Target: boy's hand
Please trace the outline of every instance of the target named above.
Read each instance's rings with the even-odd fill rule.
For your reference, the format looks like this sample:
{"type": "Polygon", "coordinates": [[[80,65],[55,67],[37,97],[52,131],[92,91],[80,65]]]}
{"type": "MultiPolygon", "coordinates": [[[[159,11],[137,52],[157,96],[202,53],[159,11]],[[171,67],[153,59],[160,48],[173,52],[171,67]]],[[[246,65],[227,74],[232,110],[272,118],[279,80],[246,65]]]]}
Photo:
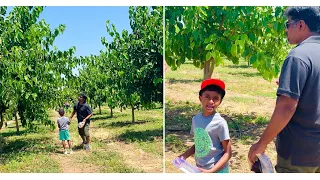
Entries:
{"type": "Polygon", "coordinates": [[[183,155],[179,155],[178,158],[186,159],[183,155]]]}
{"type": "Polygon", "coordinates": [[[201,172],[202,173],[214,173],[212,170],[208,170],[201,168],[198,167],[198,168],[201,172]]]}

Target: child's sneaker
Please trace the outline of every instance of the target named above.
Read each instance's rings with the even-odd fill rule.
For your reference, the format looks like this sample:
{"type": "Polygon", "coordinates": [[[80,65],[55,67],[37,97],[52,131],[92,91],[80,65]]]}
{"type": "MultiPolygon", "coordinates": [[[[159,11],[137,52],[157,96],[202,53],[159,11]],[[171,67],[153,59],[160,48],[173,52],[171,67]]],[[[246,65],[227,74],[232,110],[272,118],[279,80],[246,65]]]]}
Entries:
{"type": "Polygon", "coordinates": [[[73,154],[73,152],[71,148],[69,154],[73,154]]]}
{"type": "Polygon", "coordinates": [[[64,154],[67,154],[67,150],[64,150],[64,154]]]}

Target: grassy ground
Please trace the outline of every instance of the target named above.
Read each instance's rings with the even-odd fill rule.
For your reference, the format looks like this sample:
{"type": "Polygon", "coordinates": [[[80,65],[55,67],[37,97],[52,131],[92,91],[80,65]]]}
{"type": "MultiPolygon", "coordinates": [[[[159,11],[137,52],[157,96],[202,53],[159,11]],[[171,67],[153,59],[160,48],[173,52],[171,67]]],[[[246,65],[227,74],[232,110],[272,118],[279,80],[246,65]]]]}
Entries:
{"type": "MultiPolygon", "coordinates": [[[[247,66],[246,62],[242,62],[238,65],[234,65],[230,62],[226,61],[225,66],[216,67],[211,78],[218,78],[223,80],[226,84],[226,95],[218,110],[227,121],[232,139],[233,154],[230,161],[231,167],[231,172],[250,172],[249,166],[247,160],[247,154],[250,147],[259,137],[269,121],[274,108],[277,88],[275,81],[271,82],[264,80],[259,74],[257,70],[247,66]]],[[[171,161],[177,156],[194,144],[192,138],[189,134],[192,116],[200,112],[201,108],[198,97],[198,94],[203,76],[203,71],[194,67],[191,61],[181,66],[177,71],[173,71],[169,70],[166,72],[165,89],[166,98],[165,123],[166,136],[165,141],[165,152],[166,172],[180,172],[172,165],[171,161]]],[[[276,156],[274,144],[272,142],[268,147],[266,153],[270,158],[273,164],[275,164],[276,156]]],[[[188,159],[188,161],[194,164],[194,157],[188,159]]]]}
{"type": "MultiPolygon", "coordinates": [[[[72,172],[100,172],[104,173],[113,172],[125,173],[136,172],[162,172],[163,141],[162,134],[162,108],[151,110],[136,111],[135,114],[137,124],[131,125],[131,110],[126,110],[122,112],[114,109],[114,117],[110,117],[109,109],[103,107],[101,116],[95,112],[90,125],[90,133],[92,138],[91,147],[91,151],[87,152],[80,146],[81,140],[80,136],[78,135],[76,118],[74,117],[70,127],[71,138],[73,145],[73,154],[64,155],[62,146],[58,138],[58,129],[52,131],[43,125],[38,132],[27,133],[25,129],[20,127],[21,133],[16,136],[14,123],[9,121],[8,127],[1,130],[2,153],[0,150],[0,172],[72,172]]],[[[58,113],[51,111],[50,118],[55,121],[58,117],[58,113]]]]}

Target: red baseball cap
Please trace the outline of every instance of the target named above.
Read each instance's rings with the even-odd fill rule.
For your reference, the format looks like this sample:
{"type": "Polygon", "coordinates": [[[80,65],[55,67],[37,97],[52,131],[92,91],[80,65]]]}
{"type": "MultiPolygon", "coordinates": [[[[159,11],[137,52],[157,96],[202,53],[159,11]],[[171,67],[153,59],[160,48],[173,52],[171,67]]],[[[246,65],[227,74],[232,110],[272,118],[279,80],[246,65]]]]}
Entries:
{"type": "Polygon", "coordinates": [[[210,85],[215,85],[219,87],[223,90],[225,91],[225,84],[222,80],[216,79],[207,79],[202,82],[200,91],[204,89],[206,87],[210,85]]]}

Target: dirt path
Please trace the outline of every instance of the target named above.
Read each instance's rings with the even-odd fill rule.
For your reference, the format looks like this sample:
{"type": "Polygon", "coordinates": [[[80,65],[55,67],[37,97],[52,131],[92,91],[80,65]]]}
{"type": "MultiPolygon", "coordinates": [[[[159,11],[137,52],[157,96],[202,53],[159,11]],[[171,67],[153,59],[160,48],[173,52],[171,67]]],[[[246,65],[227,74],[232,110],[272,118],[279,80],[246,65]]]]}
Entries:
{"type": "Polygon", "coordinates": [[[153,153],[146,152],[133,146],[134,145],[127,144],[120,142],[113,142],[115,143],[111,143],[107,144],[107,148],[111,150],[121,154],[126,160],[126,162],[125,163],[132,167],[142,169],[144,172],[149,173],[161,173],[163,172],[162,167],[162,157],[157,157],[152,154],[153,153]]]}
{"type": "MultiPolygon", "coordinates": [[[[61,147],[61,148],[57,150],[57,152],[49,155],[59,163],[63,173],[84,173],[82,172],[91,173],[97,173],[99,169],[100,168],[92,164],[86,163],[81,163],[77,160],[84,156],[89,156],[91,152],[88,152],[82,149],[76,149],[74,144],[82,138],[75,136],[75,134],[71,132],[73,150],[73,154],[63,154],[63,149],[61,143],[61,142],[57,137],[59,133],[59,129],[57,127],[52,135],[55,137],[54,142],[56,146],[61,147]]],[[[54,119],[58,119],[59,117],[60,116],[56,113],[52,113],[55,115],[51,118],[54,119]]]]}
{"type": "MultiPolygon", "coordinates": [[[[92,152],[97,151],[103,151],[116,152],[125,159],[125,163],[127,166],[142,170],[143,172],[150,173],[162,173],[162,157],[158,157],[149,152],[145,152],[141,149],[137,147],[133,144],[127,144],[123,142],[110,142],[111,136],[104,128],[100,128],[96,127],[94,121],[90,125],[90,129],[91,137],[95,139],[99,139],[107,145],[103,148],[98,148],[93,146],[91,151],[86,151],[82,149],[77,148],[73,148],[73,155],[67,154],[68,155],[63,154],[63,149],[61,143],[57,137],[55,142],[60,148],[57,153],[51,154],[52,158],[59,162],[63,173],[97,173],[102,168],[93,164],[87,163],[83,164],[77,160],[84,156],[89,156],[92,152]]],[[[77,132],[71,132],[73,146],[77,145],[77,143],[81,142],[81,139],[77,132]]],[[[54,133],[54,136],[57,136],[59,130],[57,128],[54,133]]],[[[54,115],[53,119],[56,119],[60,116],[54,115]]],[[[94,144],[94,142],[91,143],[94,144]]]]}
{"type": "Polygon", "coordinates": [[[97,173],[100,168],[92,164],[86,163],[81,163],[77,162],[77,159],[84,156],[88,156],[89,154],[83,151],[73,151],[73,153],[72,155],[68,154],[66,155],[62,153],[61,154],[55,153],[56,154],[51,154],[51,157],[59,162],[63,173],[84,173],[82,172],[89,173],[97,173]]]}

